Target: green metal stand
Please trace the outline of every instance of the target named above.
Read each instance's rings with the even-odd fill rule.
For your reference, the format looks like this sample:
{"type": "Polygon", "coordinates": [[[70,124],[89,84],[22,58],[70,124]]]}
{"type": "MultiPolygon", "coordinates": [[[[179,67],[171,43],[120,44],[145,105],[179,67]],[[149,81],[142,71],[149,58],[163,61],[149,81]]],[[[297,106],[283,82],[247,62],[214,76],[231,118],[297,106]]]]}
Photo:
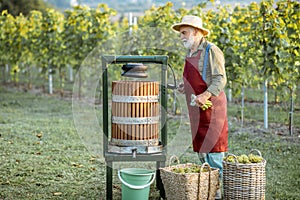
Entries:
{"type": "Polygon", "coordinates": [[[107,166],[106,169],[106,196],[108,200],[113,200],[112,181],[112,177],[113,173],[112,169],[113,165],[113,162],[131,162],[140,161],[138,162],[155,161],[156,163],[157,170],[156,177],[156,185],[160,192],[160,197],[165,198],[164,188],[160,177],[159,168],[165,166],[166,157],[167,133],[167,123],[163,123],[167,121],[167,78],[168,56],[141,56],[137,55],[129,56],[119,55],[121,56],[103,55],[102,58],[102,73],[103,105],[103,130],[104,134],[103,141],[103,151],[107,166]],[[108,107],[108,74],[107,69],[109,64],[126,63],[131,63],[129,62],[142,63],[152,63],[161,64],[161,72],[160,95],[160,104],[165,109],[161,109],[161,142],[163,149],[161,153],[149,154],[139,154],[138,151],[134,157],[132,154],[124,154],[114,153],[108,152],[108,148],[109,140],[108,142],[109,135],[108,116],[109,118],[108,107]]]}

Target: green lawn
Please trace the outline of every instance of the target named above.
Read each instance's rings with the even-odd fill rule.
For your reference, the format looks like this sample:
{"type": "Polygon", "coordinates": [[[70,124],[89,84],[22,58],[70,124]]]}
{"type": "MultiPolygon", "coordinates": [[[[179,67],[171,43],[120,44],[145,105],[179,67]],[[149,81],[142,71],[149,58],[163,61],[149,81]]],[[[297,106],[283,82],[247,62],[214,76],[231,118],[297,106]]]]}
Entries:
{"type": "MultiPolygon", "coordinates": [[[[78,135],[74,125],[71,100],[40,94],[33,94],[21,92],[14,88],[8,88],[0,87],[0,195],[0,199],[7,199],[11,200],[24,199],[105,199],[105,165],[101,156],[89,152],[78,135]]],[[[236,104],[229,104],[228,108],[230,129],[229,144],[231,153],[237,154],[248,153],[252,148],[259,149],[267,161],[266,173],[267,177],[266,200],[279,199],[300,199],[300,174],[299,113],[295,114],[297,128],[294,136],[289,136],[283,126],[270,124],[270,129],[265,131],[262,127],[262,113],[258,105],[247,104],[245,114],[252,110],[252,114],[246,114],[244,128],[240,127],[239,115],[240,107],[236,104]]],[[[183,119],[178,117],[173,117],[168,122],[170,141],[180,127],[184,130],[189,130],[188,124],[178,119],[183,119]]],[[[180,157],[181,163],[188,162],[198,162],[196,156],[189,147],[180,157]]],[[[120,199],[120,182],[114,176],[114,193],[115,199],[120,199]]],[[[280,119],[282,114],[276,109],[272,114],[280,119]]],[[[151,199],[155,199],[158,193],[154,190],[151,194],[151,199]]],[[[188,131],[186,131],[185,139],[190,140],[188,131]]]]}

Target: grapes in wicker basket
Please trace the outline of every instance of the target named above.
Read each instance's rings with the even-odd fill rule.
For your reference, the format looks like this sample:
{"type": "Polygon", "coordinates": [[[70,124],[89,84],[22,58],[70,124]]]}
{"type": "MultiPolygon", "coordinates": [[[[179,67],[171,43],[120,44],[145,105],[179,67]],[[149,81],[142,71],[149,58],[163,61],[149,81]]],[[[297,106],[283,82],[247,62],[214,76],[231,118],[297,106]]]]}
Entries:
{"type": "Polygon", "coordinates": [[[173,172],[182,174],[189,173],[199,173],[200,171],[202,172],[206,172],[209,170],[205,167],[201,169],[201,166],[194,164],[193,165],[179,166],[173,168],[172,171],[173,172]]]}
{"type": "Polygon", "coordinates": [[[246,154],[238,155],[240,156],[228,155],[228,156],[224,158],[224,161],[232,163],[237,163],[235,162],[239,163],[244,164],[259,163],[263,161],[263,157],[259,156],[260,155],[255,155],[251,153],[247,156],[246,154]]]}

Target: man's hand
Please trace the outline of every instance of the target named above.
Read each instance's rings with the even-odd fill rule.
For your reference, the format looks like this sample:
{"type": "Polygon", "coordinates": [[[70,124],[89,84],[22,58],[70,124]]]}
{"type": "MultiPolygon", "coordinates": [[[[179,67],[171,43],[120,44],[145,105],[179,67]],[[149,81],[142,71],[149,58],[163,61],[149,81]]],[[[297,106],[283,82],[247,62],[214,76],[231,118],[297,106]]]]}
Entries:
{"type": "Polygon", "coordinates": [[[195,100],[196,105],[200,107],[201,107],[206,104],[208,100],[212,95],[210,92],[206,91],[204,93],[197,95],[196,99],[195,100]]]}

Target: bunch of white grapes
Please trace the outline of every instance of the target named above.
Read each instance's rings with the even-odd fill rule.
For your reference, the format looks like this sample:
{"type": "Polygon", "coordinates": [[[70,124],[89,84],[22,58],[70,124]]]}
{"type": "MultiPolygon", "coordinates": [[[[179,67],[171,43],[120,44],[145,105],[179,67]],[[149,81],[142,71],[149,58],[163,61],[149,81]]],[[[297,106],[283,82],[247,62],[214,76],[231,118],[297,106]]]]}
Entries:
{"type": "Polygon", "coordinates": [[[176,167],[172,169],[172,172],[183,174],[186,173],[199,173],[200,171],[202,172],[207,172],[209,170],[206,168],[202,168],[202,171],[201,171],[201,166],[194,164],[193,165],[189,165],[182,167],[176,167]]]}
{"type": "Polygon", "coordinates": [[[224,158],[224,161],[228,162],[235,163],[237,159],[238,164],[239,163],[246,164],[255,163],[259,163],[263,161],[263,157],[262,157],[258,155],[250,154],[248,156],[245,154],[243,154],[239,156],[236,156],[236,159],[235,158],[233,155],[228,155],[228,156],[224,158]]]}

